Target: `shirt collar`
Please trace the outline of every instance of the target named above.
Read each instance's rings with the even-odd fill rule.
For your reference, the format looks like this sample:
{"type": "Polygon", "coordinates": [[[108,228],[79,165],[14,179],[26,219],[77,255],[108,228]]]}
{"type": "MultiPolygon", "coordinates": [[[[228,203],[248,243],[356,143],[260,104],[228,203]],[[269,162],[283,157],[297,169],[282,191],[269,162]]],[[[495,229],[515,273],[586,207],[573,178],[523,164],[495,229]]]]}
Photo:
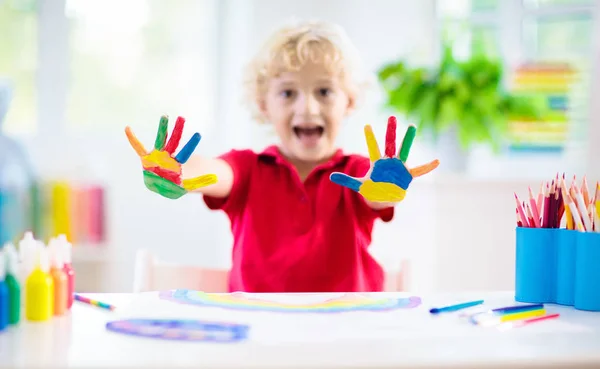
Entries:
{"type": "MultiPolygon", "coordinates": [[[[279,149],[275,144],[266,148],[263,152],[259,153],[259,158],[268,159],[272,160],[275,163],[280,165],[291,166],[291,164],[281,153],[279,149]]],[[[319,169],[324,170],[332,168],[340,164],[347,159],[348,155],[345,155],[341,149],[337,149],[332,156],[328,161],[317,166],[315,170],[319,169]]]]}

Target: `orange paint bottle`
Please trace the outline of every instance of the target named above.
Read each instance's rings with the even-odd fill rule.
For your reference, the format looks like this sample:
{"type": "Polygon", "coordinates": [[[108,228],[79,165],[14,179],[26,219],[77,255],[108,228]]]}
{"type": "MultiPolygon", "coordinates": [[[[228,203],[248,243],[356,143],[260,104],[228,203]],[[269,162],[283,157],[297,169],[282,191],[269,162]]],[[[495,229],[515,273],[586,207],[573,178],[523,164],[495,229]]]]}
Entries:
{"type": "Polygon", "coordinates": [[[52,239],[49,244],[48,247],[50,254],[50,259],[51,263],[50,274],[54,283],[54,315],[57,316],[63,315],[67,311],[68,297],[68,279],[64,269],[64,263],[59,241],[52,239]]]}

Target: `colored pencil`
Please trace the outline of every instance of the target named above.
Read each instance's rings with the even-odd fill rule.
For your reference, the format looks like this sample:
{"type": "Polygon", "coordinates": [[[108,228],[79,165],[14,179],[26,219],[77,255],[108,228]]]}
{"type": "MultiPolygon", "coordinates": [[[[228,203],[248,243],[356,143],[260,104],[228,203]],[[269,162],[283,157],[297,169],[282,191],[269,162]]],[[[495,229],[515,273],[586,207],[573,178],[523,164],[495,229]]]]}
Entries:
{"type": "Polygon", "coordinates": [[[91,305],[101,308],[111,310],[115,310],[116,308],[115,306],[95,300],[91,299],[88,298],[78,294],[74,294],[74,299],[77,301],[91,305]]]}
{"type": "Polygon", "coordinates": [[[522,327],[533,323],[557,318],[561,315],[557,313],[555,314],[550,314],[538,317],[531,318],[518,321],[509,322],[503,323],[497,328],[502,329],[506,329],[522,327]]]}
{"type": "Polygon", "coordinates": [[[542,184],[540,186],[540,190],[538,194],[537,201],[537,208],[541,219],[543,212],[542,214],[543,208],[543,202],[544,196],[543,181],[542,184]]]}
{"type": "Polygon", "coordinates": [[[548,228],[548,224],[550,211],[549,207],[550,205],[550,187],[548,183],[546,183],[546,189],[544,197],[544,207],[543,216],[542,227],[544,228],[548,228]]]}
{"type": "Polygon", "coordinates": [[[539,209],[537,208],[537,204],[530,186],[528,189],[529,191],[529,198],[531,207],[531,211],[533,219],[534,225],[537,229],[541,227],[540,220],[539,209]]]}
{"type": "Polygon", "coordinates": [[[586,231],[591,230],[591,222],[589,218],[587,206],[586,206],[582,195],[577,186],[573,186],[571,192],[571,196],[579,212],[579,216],[581,217],[585,230],[586,231]]]}
{"type": "Polygon", "coordinates": [[[544,308],[544,304],[529,304],[525,305],[519,305],[502,307],[500,308],[492,309],[492,312],[496,313],[517,312],[533,310],[541,309],[544,308]]]}
{"type": "Polygon", "coordinates": [[[527,217],[523,208],[521,202],[518,197],[516,193],[514,194],[517,206],[517,211],[520,217],[524,227],[529,227],[529,223],[527,217]]]}
{"type": "Polygon", "coordinates": [[[467,302],[443,307],[439,308],[434,308],[430,309],[430,313],[432,314],[436,314],[444,312],[451,312],[467,308],[478,305],[483,304],[484,300],[477,300],[475,301],[467,302]]]}
{"type": "Polygon", "coordinates": [[[581,231],[585,231],[585,229],[582,221],[576,206],[573,200],[570,195],[566,193],[566,189],[563,191],[565,191],[563,196],[566,204],[570,210],[572,218],[573,218],[574,226],[577,230],[581,231]]]}
{"type": "Polygon", "coordinates": [[[584,202],[586,205],[586,206],[590,203],[590,199],[588,190],[587,179],[585,175],[584,175],[582,183],[582,188],[581,190],[584,202]]]}

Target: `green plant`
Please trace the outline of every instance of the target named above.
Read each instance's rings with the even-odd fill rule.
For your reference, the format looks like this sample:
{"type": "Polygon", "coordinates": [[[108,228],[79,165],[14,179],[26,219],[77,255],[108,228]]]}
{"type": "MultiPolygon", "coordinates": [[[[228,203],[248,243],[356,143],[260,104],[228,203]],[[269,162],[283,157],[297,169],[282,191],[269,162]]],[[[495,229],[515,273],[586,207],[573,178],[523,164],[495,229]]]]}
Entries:
{"type": "Polygon", "coordinates": [[[434,68],[417,67],[411,68],[402,60],[393,62],[383,66],[378,72],[378,76],[387,94],[387,107],[404,115],[419,126],[419,132],[430,132],[434,139],[451,128],[455,128],[461,146],[466,150],[474,143],[489,143],[494,150],[498,150],[507,132],[508,123],[513,119],[524,119],[531,120],[538,119],[542,113],[542,104],[536,97],[511,93],[503,87],[504,68],[501,61],[487,56],[483,51],[475,52],[471,58],[465,61],[458,61],[454,56],[450,44],[444,44],[443,55],[438,66],[434,68]]]}

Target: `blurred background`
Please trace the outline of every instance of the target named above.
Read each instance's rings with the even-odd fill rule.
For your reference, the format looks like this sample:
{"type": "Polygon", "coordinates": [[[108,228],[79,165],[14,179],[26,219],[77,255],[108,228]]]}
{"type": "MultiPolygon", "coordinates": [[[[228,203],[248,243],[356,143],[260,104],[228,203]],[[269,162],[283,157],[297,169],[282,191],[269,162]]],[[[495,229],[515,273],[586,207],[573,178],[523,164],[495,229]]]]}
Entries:
{"type": "Polygon", "coordinates": [[[207,211],[200,196],[190,195],[176,201],[164,199],[144,188],[139,160],[125,138],[124,127],[129,124],[144,143],[153,142],[160,114],[188,118],[183,142],[197,130],[204,136],[197,153],[214,156],[233,148],[260,149],[277,141],[271,128],[253,123],[242,99],[242,70],[258,46],[275,28],[292,18],[313,18],[337,22],[345,28],[363,56],[365,65],[377,82],[357,113],[349,119],[339,140],[345,151],[367,153],[361,127],[367,123],[374,125],[378,138],[384,136],[387,117],[395,113],[403,124],[416,123],[421,129],[408,164],[417,165],[438,157],[442,164],[436,173],[416,182],[390,224],[376,224],[372,253],[389,270],[397,270],[403,260],[410,262],[409,289],[421,291],[508,290],[514,287],[515,191],[524,199],[529,185],[535,191],[559,172],[580,178],[586,173],[591,184],[600,178],[600,1],[592,0],[143,0],[0,0],[0,243],[19,240],[27,229],[43,240],[64,232],[74,245],[73,263],[77,273],[77,291],[127,292],[132,289],[135,252],[143,247],[170,261],[208,267],[229,268],[231,243],[228,219],[221,213],[207,211]]]}

